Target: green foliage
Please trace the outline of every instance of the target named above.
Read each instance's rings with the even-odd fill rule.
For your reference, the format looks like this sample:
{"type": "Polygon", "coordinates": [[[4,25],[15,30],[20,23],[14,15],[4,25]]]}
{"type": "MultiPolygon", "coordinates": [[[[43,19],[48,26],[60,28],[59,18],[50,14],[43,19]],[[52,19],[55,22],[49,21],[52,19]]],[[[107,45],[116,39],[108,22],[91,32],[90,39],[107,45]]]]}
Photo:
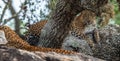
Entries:
{"type": "Polygon", "coordinates": [[[116,0],[110,0],[110,2],[114,5],[115,17],[113,20],[114,20],[116,24],[120,24],[120,13],[118,3],[117,4],[116,0]]]}
{"type": "Polygon", "coordinates": [[[119,24],[120,24],[120,12],[118,12],[115,16],[115,20],[116,22],[114,23],[119,24]]]}

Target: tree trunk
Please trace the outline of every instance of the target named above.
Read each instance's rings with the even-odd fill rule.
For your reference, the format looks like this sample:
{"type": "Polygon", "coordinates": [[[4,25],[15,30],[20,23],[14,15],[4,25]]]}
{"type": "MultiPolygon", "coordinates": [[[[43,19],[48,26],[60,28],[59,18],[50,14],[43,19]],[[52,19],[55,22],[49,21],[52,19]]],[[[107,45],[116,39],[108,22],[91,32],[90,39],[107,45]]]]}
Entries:
{"type": "Polygon", "coordinates": [[[74,0],[76,1],[72,0],[59,0],[56,6],[56,8],[47,24],[45,26],[42,30],[41,32],[39,46],[42,45],[40,46],[55,48],[60,48],[63,42],[63,40],[66,36],[67,35],[70,28],[70,24],[74,18],[76,14],[80,12],[82,10],[80,7],[80,10],[76,10],[77,7],[76,7],[74,3],[78,4],[79,1],[77,0],[78,1],[74,0]]]}
{"type": "Polygon", "coordinates": [[[95,0],[83,0],[85,1],[81,0],[59,0],[53,13],[52,14],[50,19],[41,31],[41,33],[39,41],[38,46],[46,47],[55,48],[61,48],[61,46],[65,37],[67,36],[70,29],[70,25],[75,16],[84,9],[88,9],[94,11],[98,11],[94,9],[98,8],[106,3],[107,3],[108,0],[101,0],[103,1],[95,0]],[[94,3],[96,4],[93,4],[94,3]],[[96,5],[97,4],[99,5],[96,5]]]}
{"type": "MultiPolygon", "coordinates": [[[[18,17],[19,16],[15,16],[14,18],[15,26],[15,32],[20,35],[20,21],[18,17]]],[[[16,15],[17,14],[15,10],[12,5],[12,1],[12,0],[8,2],[10,2],[9,7],[10,11],[12,15],[16,15]]]]}

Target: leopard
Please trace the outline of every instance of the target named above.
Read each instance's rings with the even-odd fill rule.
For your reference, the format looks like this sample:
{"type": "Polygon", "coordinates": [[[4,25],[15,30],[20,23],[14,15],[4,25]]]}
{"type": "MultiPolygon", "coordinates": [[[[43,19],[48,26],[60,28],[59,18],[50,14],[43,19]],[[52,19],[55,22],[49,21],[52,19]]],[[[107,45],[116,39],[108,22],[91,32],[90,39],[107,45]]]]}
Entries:
{"type": "Polygon", "coordinates": [[[94,47],[94,44],[97,44],[99,41],[99,35],[98,37],[99,32],[98,34],[96,30],[96,33],[95,30],[97,29],[95,28],[92,30],[88,32],[86,32],[86,28],[89,28],[90,26],[95,27],[96,25],[96,14],[93,12],[89,10],[84,10],[81,12],[76,16],[71,24],[71,30],[70,30],[72,35],[73,35],[78,38],[81,39],[85,40],[89,45],[90,47],[94,47]],[[87,33],[91,33],[95,35],[93,35],[93,37],[96,36],[97,33],[97,37],[96,37],[92,40],[91,40],[87,37],[87,33]],[[95,33],[94,33],[94,32],[95,32],[95,33]]]}
{"type": "Polygon", "coordinates": [[[87,38],[88,39],[85,34],[88,34],[84,32],[86,28],[88,28],[89,25],[93,25],[91,26],[95,27],[92,32],[89,33],[92,33],[93,37],[93,40],[92,41],[88,40],[87,40],[89,44],[93,46],[95,42],[96,43],[99,43],[100,39],[99,33],[98,29],[101,28],[102,28],[109,24],[110,21],[109,20],[115,17],[114,6],[113,4],[109,2],[109,3],[106,4],[99,8],[98,11],[99,15],[95,13],[92,11],[88,10],[84,10],[77,16],[76,17],[71,24],[71,29],[72,27],[71,31],[72,29],[71,33],[75,36],[79,38],[83,38],[86,39],[87,38]],[[100,19],[97,19],[98,16],[100,19]]]}
{"type": "Polygon", "coordinates": [[[39,29],[40,30],[41,30],[47,22],[49,20],[43,20],[39,21],[31,25],[26,26],[29,28],[28,31],[30,33],[34,35],[39,35],[40,33],[39,29]]]}
{"type": "Polygon", "coordinates": [[[0,30],[4,31],[6,39],[7,39],[8,43],[4,44],[9,47],[13,47],[19,49],[21,49],[29,51],[34,51],[47,52],[54,52],[62,54],[76,54],[77,52],[70,51],[61,49],[47,48],[41,47],[33,46],[28,43],[21,38],[20,39],[19,34],[18,36],[16,32],[15,34],[15,30],[14,32],[10,27],[3,25],[1,25],[0,28],[0,30]]]}
{"type": "Polygon", "coordinates": [[[25,37],[26,39],[25,40],[31,45],[37,46],[38,40],[39,42],[39,37],[41,29],[42,29],[47,22],[49,20],[42,20],[36,23],[27,25],[28,29],[26,33],[25,32],[25,37]]]}
{"type": "Polygon", "coordinates": [[[78,14],[78,17],[77,15],[71,24],[71,33],[77,37],[82,36],[83,36],[83,34],[85,30],[86,27],[92,24],[93,25],[95,25],[96,21],[95,23],[96,18],[94,17],[96,17],[95,13],[91,12],[93,11],[87,10],[83,10],[82,12],[78,14]]]}

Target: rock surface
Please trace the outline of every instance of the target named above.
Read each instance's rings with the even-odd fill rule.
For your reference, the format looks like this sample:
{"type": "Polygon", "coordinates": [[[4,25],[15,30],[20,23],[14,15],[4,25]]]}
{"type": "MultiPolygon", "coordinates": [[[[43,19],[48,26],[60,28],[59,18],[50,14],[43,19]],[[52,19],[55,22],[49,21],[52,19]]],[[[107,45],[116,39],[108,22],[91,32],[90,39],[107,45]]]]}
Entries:
{"type": "Polygon", "coordinates": [[[8,41],[6,39],[4,31],[0,30],[0,44],[6,44],[8,41]]]}
{"type": "Polygon", "coordinates": [[[38,51],[34,52],[30,52],[25,50],[15,49],[17,48],[12,48],[1,45],[0,46],[0,55],[1,53],[0,57],[0,61],[105,61],[103,60],[89,56],[79,53],[76,55],[66,55],[58,54],[54,52],[50,52],[46,53],[42,52],[36,52],[38,51]]]}
{"type": "MultiPolygon", "coordinates": [[[[95,41],[93,44],[95,46],[90,47],[89,43],[85,41],[87,41],[88,40],[80,39],[79,39],[71,35],[68,35],[68,38],[67,36],[63,44],[62,48],[67,50],[71,50],[84,53],[88,55],[91,55],[95,57],[103,59],[109,61],[120,61],[120,26],[118,25],[108,25],[108,26],[98,29],[99,34],[99,38],[100,38],[97,44],[95,41]]],[[[88,37],[90,41],[94,41],[93,36],[92,34],[87,34],[86,36],[88,37]]],[[[89,30],[91,31],[90,29],[88,30],[85,30],[89,32],[89,30]]]]}

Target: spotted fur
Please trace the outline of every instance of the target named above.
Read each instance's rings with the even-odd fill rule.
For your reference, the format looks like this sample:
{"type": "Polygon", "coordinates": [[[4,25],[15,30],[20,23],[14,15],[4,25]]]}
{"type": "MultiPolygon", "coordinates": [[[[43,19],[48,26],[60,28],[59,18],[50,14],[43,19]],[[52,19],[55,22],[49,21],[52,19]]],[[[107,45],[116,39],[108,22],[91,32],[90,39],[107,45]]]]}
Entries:
{"type": "Polygon", "coordinates": [[[93,24],[93,26],[96,22],[95,21],[95,17],[96,17],[95,13],[91,12],[93,11],[86,10],[84,10],[77,16],[76,17],[71,24],[71,32],[74,36],[78,37],[82,37],[83,35],[83,39],[85,35],[84,34],[85,28],[90,25],[93,24]]]}
{"type": "Polygon", "coordinates": [[[10,47],[14,47],[20,49],[22,49],[30,51],[35,51],[48,52],[55,52],[63,54],[76,54],[76,52],[66,50],[58,49],[53,49],[49,48],[39,47],[28,45],[30,44],[20,38],[12,29],[11,31],[11,28],[7,26],[0,26],[0,30],[3,30],[5,32],[5,36],[8,42],[6,45],[10,47]]]}
{"type": "Polygon", "coordinates": [[[31,45],[32,45],[36,46],[39,40],[39,37],[41,29],[43,28],[47,21],[48,20],[42,20],[42,21],[35,23],[31,25],[28,25],[28,30],[25,36],[26,36],[26,41],[31,45]]]}

